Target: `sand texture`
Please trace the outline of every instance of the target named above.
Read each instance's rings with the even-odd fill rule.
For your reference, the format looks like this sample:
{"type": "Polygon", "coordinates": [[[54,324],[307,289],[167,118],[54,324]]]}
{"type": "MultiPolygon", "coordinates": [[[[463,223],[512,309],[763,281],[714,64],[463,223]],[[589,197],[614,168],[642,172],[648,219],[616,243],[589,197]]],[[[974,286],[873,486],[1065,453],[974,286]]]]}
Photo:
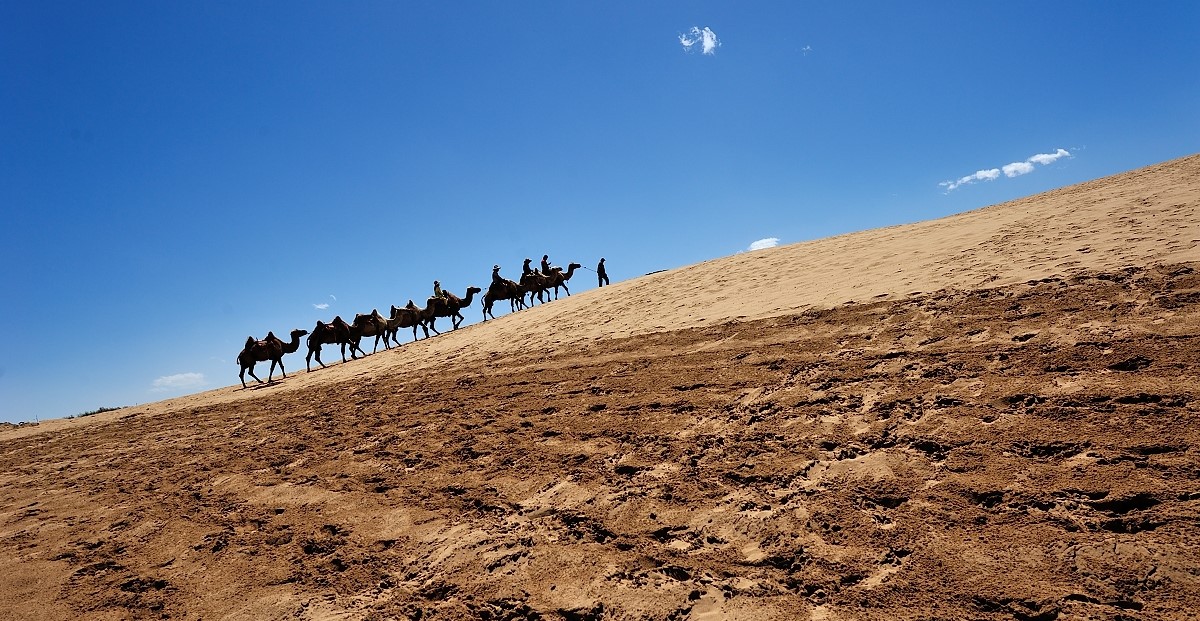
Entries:
{"type": "Polygon", "coordinates": [[[638,278],[568,297],[500,318],[342,364],[334,347],[323,352],[329,367],[304,372],[304,349],[287,357],[288,379],[243,390],[237,386],[81,418],[0,430],[0,619],[972,619],[1192,619],[1200,606],[1200,155],[1190,157],[964,214],[748,253],[638,278]]]}

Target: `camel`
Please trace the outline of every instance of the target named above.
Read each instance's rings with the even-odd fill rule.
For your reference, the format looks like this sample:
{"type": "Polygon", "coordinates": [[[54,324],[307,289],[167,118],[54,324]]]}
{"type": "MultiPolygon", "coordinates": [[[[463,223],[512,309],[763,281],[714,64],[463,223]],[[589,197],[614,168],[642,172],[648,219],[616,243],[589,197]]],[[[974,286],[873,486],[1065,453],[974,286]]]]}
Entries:
{"type": "Polygon", "coordinates": [[[437,303],[435,298],[432,298],[427,301],[427,306],[423,309],[418,308],[410,298],[406,307],[411,311],[416,311],[421,322],[430,329],[437,335],[441,333],[433,326],[433,322],[436,317],[437,303]]]}
{"type": "Polygon", "coordinates": [[[388,340],[388,322],[380,314],[376,308],[369,315],[357,314],[351,325],[351,349],[352,353],[356,350],[366,356],[366,352],[359,347],[362,336],[375,336],[375,341],[372,354],[376,352],[380,339],[384,339],[385,349],[391,349],[388,340]]]}
{"type": "MultiPolygon", "coordinates": [[[[336,316],[332,322],[328,324],[319,321],[307,340],[309,352],[306,356],[306,369],[311,372],[310,361],[314,356],[323,369],[326,365],[320,359],[321,345],[326,344],[340,344],[342,359],[345,363],[346,345],[351,341],[351,327],[340,316],[336,316]]],[[[352,347],[351,352],[352,359],[358,359],[352,347]]]]}
{"type": "Polygon", "coordinates": [[[543,302],[542,293],[550,286],[551,277],[547,276],[536,269],[529,273],[523,274],[519,284],[522,289],[521,304],[524,305],[524,294],[529,293],[529,306],[533,306],[534,294],[536,294],[538,302],[543,302]]]}
{"type": "Polygon", "coordinates": [[[558,288],[561,286],[566,292],[569,297],[570,293],[566,285],[567,281],[571,278],[575,270],[583,265],[576,263],[570,263],[565,273],[559,268],[555,268],[549,276],[549,285],[554,287],[555,300],[558,300],[558,288]]]}
{"type": "Polygon", "coordinates": [[[436,309],[434,315],[428,322],[432,328],[437,317],[449,317],[452,321],[452,329],[456,330],[465,319],[460,309],[469,307],[475,294],[482,292],[480,288],[472,286],[467,288],[465,295],[462,299],[449,292],[444,292],[445,299],[432,298],[436,309]]]}
{"type": "Polygon", "coordinates": [[[525,307],[524,296],[528,289],[508,278],[499,283],[493,283],[483,298],[483,320],[486,321],[489,315],[495,319],[492,309],[494,302],[506,299],[510,301],[511,312],[525,307]]]}
{"type": "MultiPolygon", "coordinates": [[[[431,299],[425,309],[419,309],[410,298],[406,307],[402,308],[391,305],[391,316],[387,321],[388,327],[386,332],[396,345],[400,345],[397,334],[400,328],[412,327],[415,342],[417,338],[417,328],[420,327],[424,332],[425,338],[429,338],[430,320],[435,310],[435,304],[431,299]]],[[[440,334],[435,328],[435,334],[440,334]]]]}
{"type": "Polygon", "coordinates": [[[272,382],[273,371],[277,363],[285,379],[286,373],[282,360],[283,355],[296,352],[300,344],[300,337],[309,334],[307,330],[297,329],[291,331],[291,340],[286,343],[282,341],[271,332],[261,342],[249,336],[243,351],[237,356],[237,361],[241,369],[239,376],[244,389],[246,388],[244,377],[247,372],[260,384],[264,382],[254,374],[254,367],[257,362],[270,360],[271,364],[267,383],[272,382]]]}

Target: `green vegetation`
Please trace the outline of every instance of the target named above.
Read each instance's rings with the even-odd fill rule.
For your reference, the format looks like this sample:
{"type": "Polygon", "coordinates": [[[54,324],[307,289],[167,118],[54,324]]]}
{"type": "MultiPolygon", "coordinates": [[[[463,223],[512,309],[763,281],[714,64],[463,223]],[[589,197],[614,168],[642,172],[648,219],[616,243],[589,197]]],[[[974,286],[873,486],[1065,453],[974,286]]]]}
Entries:
{"type": "Polygon", "coordinates": [[[119,407],[101,407],[94,410],[89,411],[81,413],[77,415],[68,418],[84,417],[105,412],[118,410],[123,408],[124,406],[119,407]]]}

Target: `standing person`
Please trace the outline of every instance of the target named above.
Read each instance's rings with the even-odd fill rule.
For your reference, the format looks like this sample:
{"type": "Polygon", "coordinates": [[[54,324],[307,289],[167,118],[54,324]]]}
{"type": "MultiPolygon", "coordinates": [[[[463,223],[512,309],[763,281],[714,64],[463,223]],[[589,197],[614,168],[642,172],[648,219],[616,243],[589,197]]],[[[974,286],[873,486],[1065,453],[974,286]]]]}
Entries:
{"type": "Polygon", "coordinates": [[[548,254],[543,256],[541,262],[541,270],[543,275],[549,275],[551,271],[551,267],[548,258],[548,254]]]}
{"type": "Polygon", "coordinates": [[[605,264],[605,259],[602,257],[599,261],[596,270],[598,281],[598,286],[604,286],[609,284],[609,278],[606,273],[605,264]]]}
{"type": "Polygon", "coordinates": [[[526,276],[530,274],[534,271],[530,266],[531,260],[530,258],[526,258],[523,263],[522,273],[522,277],[526,276]]]}

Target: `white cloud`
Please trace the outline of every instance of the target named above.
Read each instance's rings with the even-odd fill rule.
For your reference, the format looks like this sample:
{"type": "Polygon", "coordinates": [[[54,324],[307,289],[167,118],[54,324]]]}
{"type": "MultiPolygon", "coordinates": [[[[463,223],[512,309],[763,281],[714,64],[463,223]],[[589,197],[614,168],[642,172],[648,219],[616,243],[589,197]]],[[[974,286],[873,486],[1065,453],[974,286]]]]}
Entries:
{"type": "Polygon", "coordinates": [[[1070,153],[1064,149],[1060,148],[1053,154],[1038,154],[1031,157],[1026,161],[1030,162],[1045,165],[1049,164],[1063,157],[1069,157],[1070,153]]]}
{"type": "Polygon", "coordinates": [[[778,246],[780,239],[778,238],[772,237],[770,238],[766,238],[754,241],[749,245],[748,250],[753,251],[778,246]]]}
{"type": "Polygon", "coordinates": [[[1033,164],[1029,162],[1016,162],[1005,165],[1006,166],[1002,167],[1005,175],[1010,178],[1033,172],[1034,168],[1033,164]]]}
{"type": "Polygon", "coordinates": [[[991,181],[999,178],[1002,171],[1005,176],[1011,178],[1030,173],[1035,169],[1034,164],[1047,165],[1061,158],[1071,156],[1067,150],[1060,148],[1053,154],[1037,154],[1023,161],[1010,163],[1000,168],[981,170],[973,174],[962,177],[954,181],[945,181],[938,184],[946,188],[947,193],[961,186],[979,181],[991,181]]]}
{"type": "Polygon", "coordinates": [[[707,55],[711,55],[715,54],[715,49],[722,45],[714,31],[707,27],[701,28],[697,27],[693,27],[686,33],[678,35],[678,38],[683,47],[685,52],[691,52],[695,44],[700,43],[702,54],[707,55]]]}
{"type": "Polygon", "coordinates": [[[1001,173],[1001,169],[995,168],[993,169],[981,170],[969,175],[962,177],[955,181],[951,181],[941,182],[939,185],[947,187],[947,193],[963,185],[970,184],[979,181],[991,181],[997,179],[1001,173]]]}
{"type": "MultiPolygon", "coordinates": [[[[330,303],[314,303],[313,305],[314,309],[319,310],[325,310],[330,307],[330,303]]],[[[335,302],[337,301],[337,297],[330,293],[329,297],[335,302]]]]}
{"type": "Polygon", "coordinates": [[[152,383],[151,392],[163,392],[197,388],[203,386],[206,382],[205,376],[201,373],[182,373],[157,378],[152,383]]]}
{"type": "Polygon", "coordinates": [[[801,50],[803,55],[808,55],[808,53],[812,51],[812,49],[811,45],[807,45],[801,50]]]}

